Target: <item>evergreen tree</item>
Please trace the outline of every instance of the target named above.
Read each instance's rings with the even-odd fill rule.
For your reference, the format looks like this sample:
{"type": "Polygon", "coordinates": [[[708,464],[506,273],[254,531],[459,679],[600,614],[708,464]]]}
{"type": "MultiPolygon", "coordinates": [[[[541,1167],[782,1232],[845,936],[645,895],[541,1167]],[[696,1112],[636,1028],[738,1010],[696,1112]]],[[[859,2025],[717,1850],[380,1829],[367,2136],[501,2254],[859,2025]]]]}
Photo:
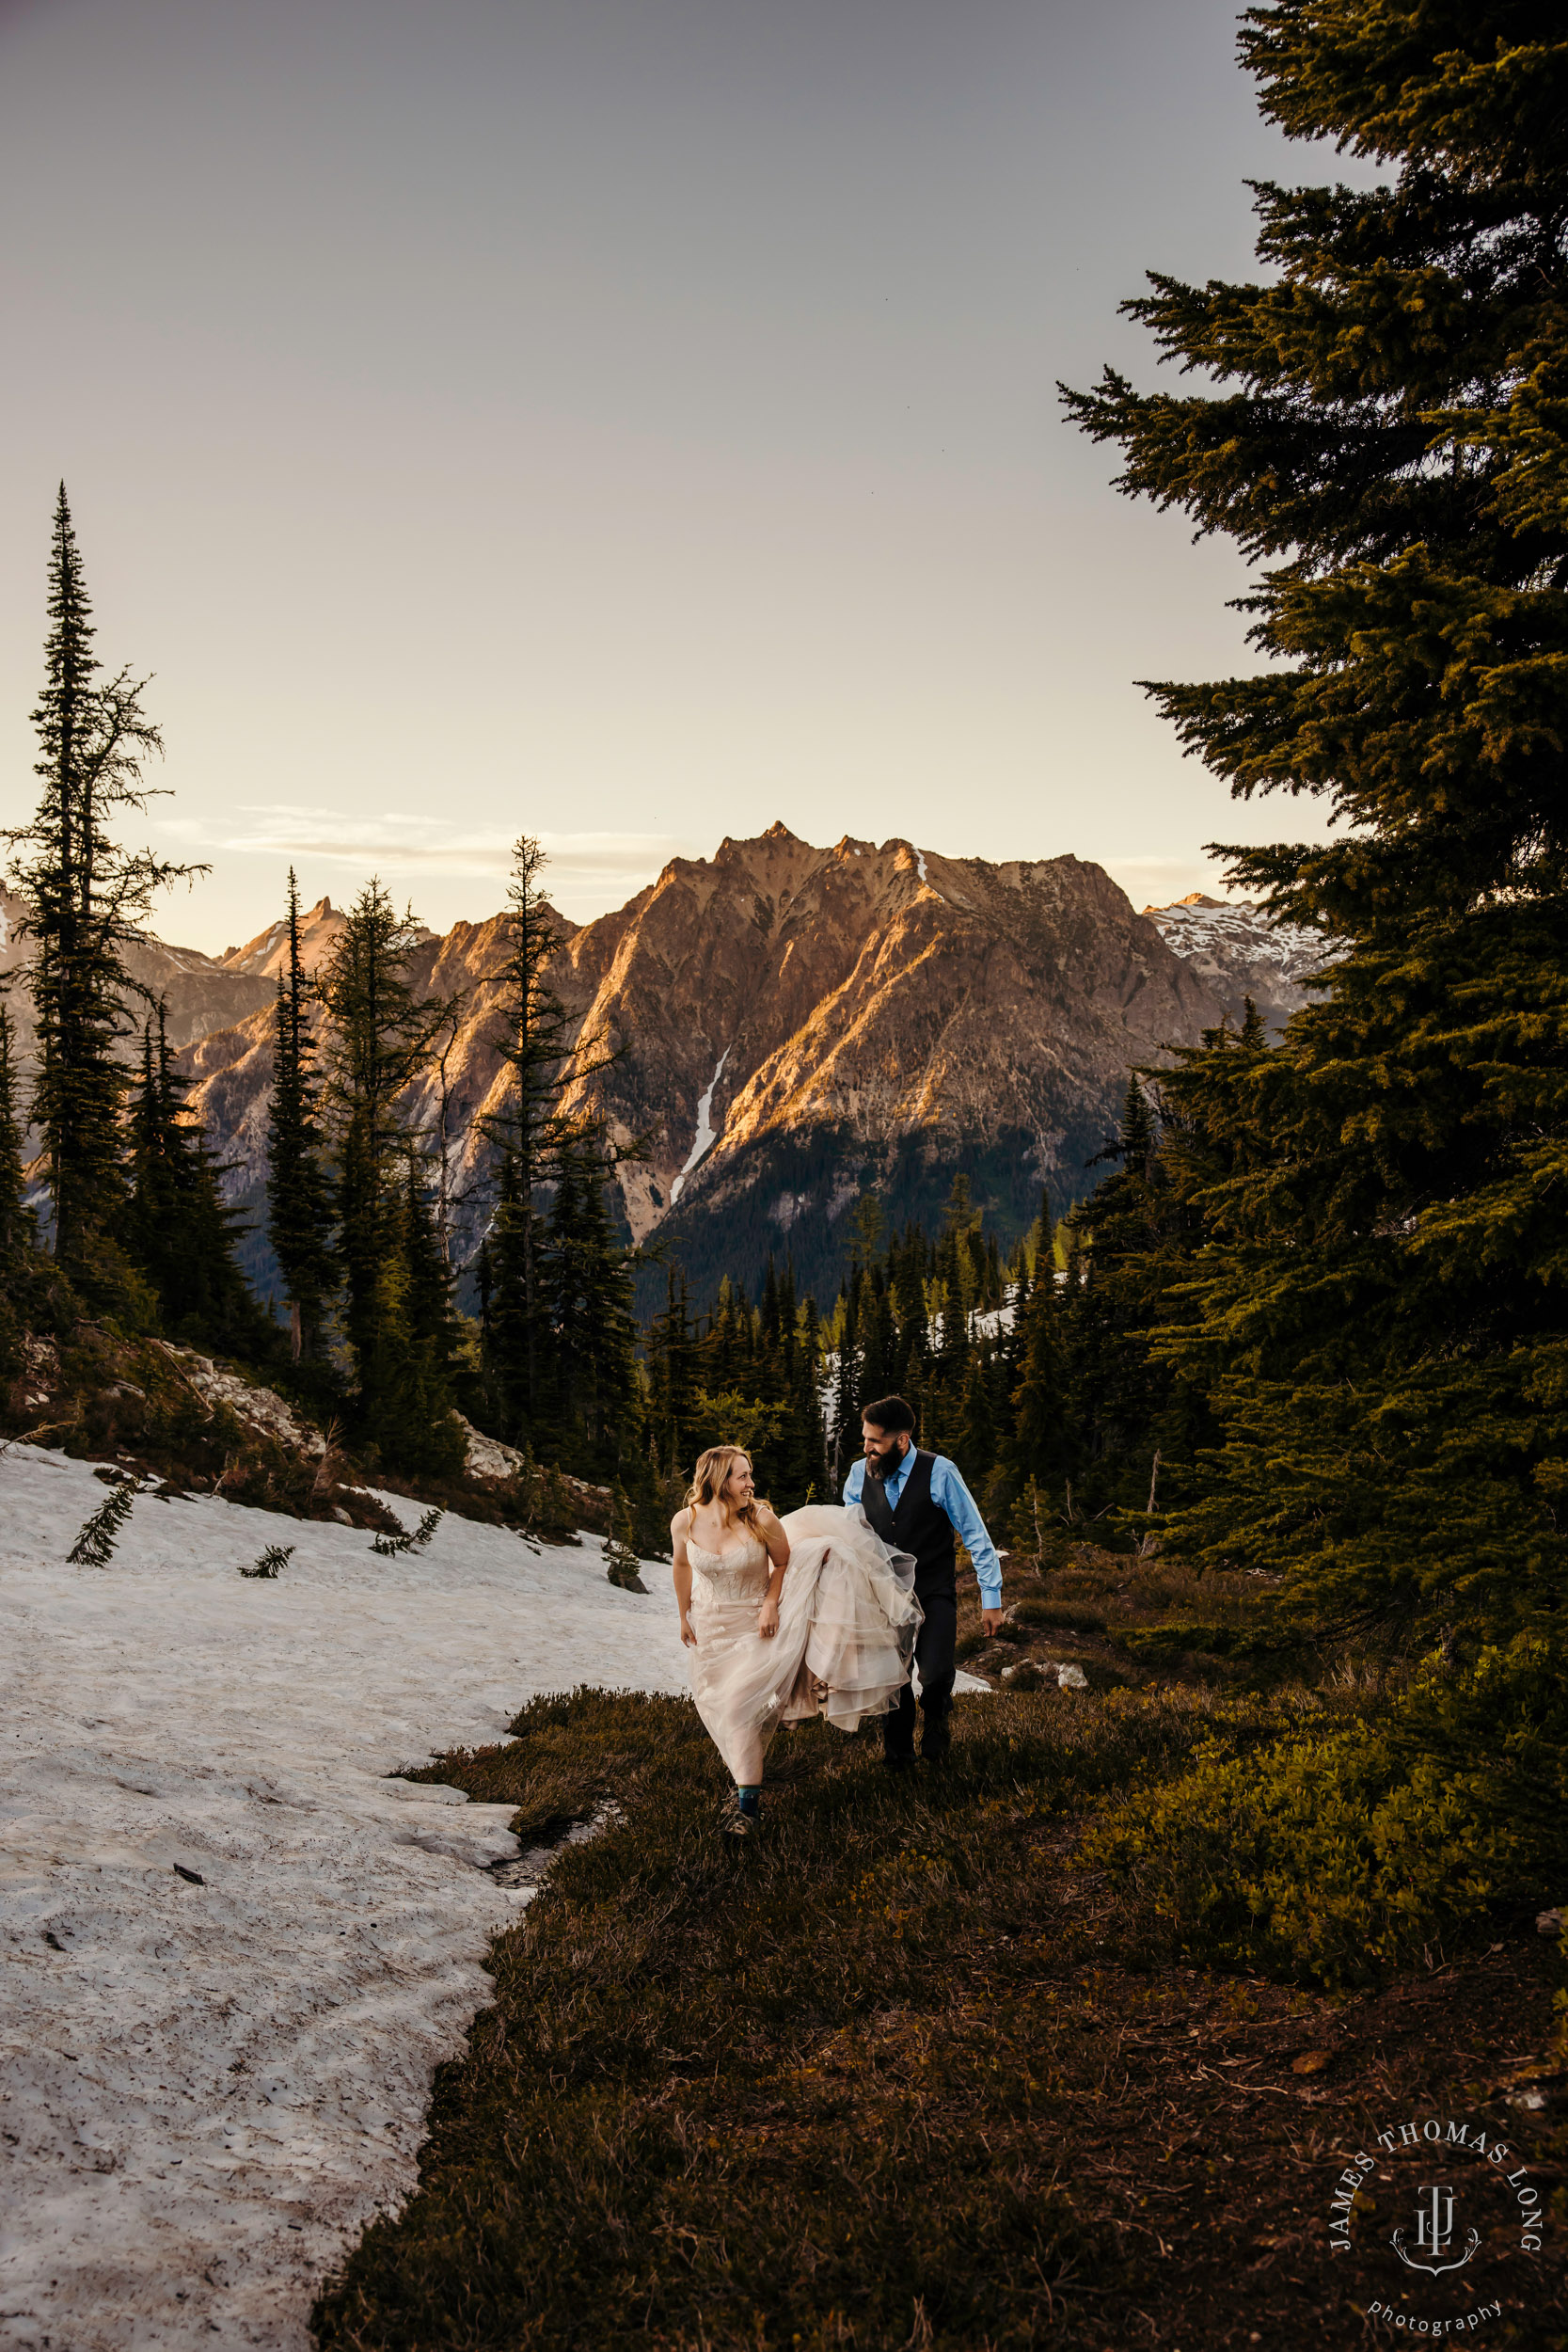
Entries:
{"type": "Polygon", "coordinates": [[[723,1276],[702,1349],[703,1386],[712,1394],[740,1391],[747,1388],[752,1370],[752,1351],[750,1315],[728,1275],[723,1276]]]}
{"type": "Polygon", "coordinates": [[[495,1158],[496,1206],[489,1232],[491,1253],[490,1366],[507,1436],[530,1437],[547,1416],[561,1376],[554,1360],[543,1193],[561,1179],[563,1167],[579,1149],[576,1127],[564,1107],[567,1092],[603,1070],[612,1058],[595,1039],[573,1042],[569,1016],[547,974],[562,939],[540,885],[546,857],[534,837],[524,835],[515,843],[506,926],[507,952],[499,978],[498,1051],[505,1074],[500,1104],[482,1114],[476,1125],[495,1158]]]}
{"type": "Polygon", "coordinates": [[[14,1059],[14,1025],[8,1009],[0,1004],[0,1265],[12,1266],[36,1241],[32,1213],[26,1208],[22,1115],[19,1107],[14,1059]]]}
{"type": "Polygon", "coordinates": [[[259,1357],[270,1352],[274,1330],[244,1282],[235,1253],[236,1214],[223,1198],[223,1168],[214,1158],[202,1125],[187,1110],[191,1081],[175,1071],[163,1001],[143,1027],[141,1067],[129,1107],[126,1161],[129,1187],[115,1226],[126,1254],[151,1285],[165,1327],[179,1338],[225,1352],[259,1357]]]}
{"type": "Polygon", "coordinates": [[[770,1361],[776,1361],[781,1355],[783,1343],[783,1320],[780,1298],[780,1289],[774,1259],[770,1251],[758,1304],[758,1339],[760,1346],[770,1361]]]}
{"type": "Polygon", "coordinates": [[[434,1041],[447,1015],[441,998],[418,998],[407,968],[416,932],[412,915],[399,916],[378,880],[372,879],[355,903],[324,967],[320,992],[326,1015],[327,1101],[335,1132],[337,1176],[335,1203],[344,1296],[344,1327],[357,1379],[357,1411],[365,1436],[411,1468],[449,1469],[461,1461],[463,1439],[454,1420],[449,1364],[428,1321],[422,1334],[415,1326],[431,1222],[404,1116],[414,1083],[429,1068],[434,1041]]]}
{"type": "Polygon", "coordinates": [[[1064,1324],[1065,1302],[1054,1278],[1049,1204],[1042,1200],[1039,1245],[1032,1284],[1023,1266],[1015,1301],[1014,1330],[1017,1346],[1017,1377],[1010,1400],[1012,1428],[1006,1450],[1007,1466],[1015,1490],[1034,1484],[1054,1498],[1053,1512],[1061,1509],[1067,1482],[1077,1470],[1079,1451],[1069,1398],[1064,1324]]]}
{"type": "Polygon", "coordinates": [[[689,1475],[695,1457],[696,1413],[701,1358],[690,1322],[685,1277],[673,1264],[667,1270],[667,1301],[665,1311],[649,1325],[646,1345],[650,1393],[648,1412],[650,1436],[660,1472],[669,1477],[689,1475]]]}
{"type": "Polygon", "coordinates": [[[1339,820],[1323,842],[1230,850],[1231,874],[1279,912],[1349,944],[1320,1000],[1294,1018],[1278,1051],[1217,1049],[1211,1070],[1186,1064],[1164,1091],[1196,1130],[1225,1091],[1234,1168],[1196,1196],[1207,1233],[1195,1271],[1197,1320],[1163,1343],[1211,1393],[1224,1429],[1175,1533],[1211,1559],[1285,1566],[1304,1604],[1349,1621],[1442,1625],[1493,1637],[1554,1608],[1563,1571],[1568,1411],[1560,1201],[1568,1168],[1568,807],[1559,702],[1568,654],[1568,326],[1561,235],[1568,210],[1568,61],[1556,15],[1538,3],[1284,0],[1248,11],[1241,42],[1268,114],[1292,135],[1331,139],[1395,167],[1378,189],[1259,187],[1267,283],[1192,287],[1160,277],[1134,309],[1166,356],[1223,379],[1218,391],[1142,395],[1116,373],[1069,404],[1087,430],[1124,448],[1123,485],[1227,533],[1262,567],[1248,603],[1262,665],[1250,677],[1155,690],[1181,736],[1236,792],[1307,792],[1339,820]]]}
{"type": "Polygon", "coordinates": [[[295,1363],[318,1357],[325,1312],[339,1285],[332,1244],[333,1207],[325,1137],[320,1121],[320,1089],[309,1012],[309,993],[300,957],[298,886],[293,867],[288,876],[287,960],[279,977],[274,1032],[274,1089],[269,1120],[267,1191],[270,1236],[290,1311],[291,1353],[295,1363]]]}
{"type": "Polygon", "coordinates": [[[891,1248],[888,1262],[888,1289],[896,1322],[896,1351],[892,1386],[905,1396],[920,1420],[924,1413],[929,1379],[929,1329],[926,1286],[927,1267],[927,1242],[920,1227],[909,1225],[902,1241],[891,1248]]]}
{"type": "MultiPolygon", "coordinates": [[[[1173,1384],[1168,1367],[1152,1353],[1152,1333],[1170,1318],[1169,1291],[1189,1273],[1183,1205],[1172,1187],[1152,1112],[1141,1082],[1129,1082],[1117,1134],[1096,1157],[1116,1169],[1072,1214],[1070,1227],[1075,1246],[1071,1279],[1061,1288],[1053,1317],[1061,1341],[1064,1406],[1080,1501],[1098,1513],[1112,1504],[1140,1509],[1147,1499],[1150,1454],[1162,1449],[1167,1461],[1192,1451],[1192,1434],[1168,1423],[1176,1391],[1185,1400],[1185,1384],[1173,1384]]],[[[1056,1293],[1049,1218],[1041,1212],[1042,1251],[1049,1289],[1056,1293]]],[[[1049,1484],[1045,1458],[1037,1454],[1021,1467],[1049,1484]]]]}
{"type": "Polygon", "coordinates": [[[32,718],[40,742],[40,800],[32,823],[5,833],[13,883],[28,905],[27,928],[39,945],[25,975],[36,1010],[40,1066],[32,1105],[48,1164],[55,1253],[91,1297],[113,1299],[118,1282],[109,1235],[126,1199],[119,1120],[129,1075],[114,1050],[133,1025],[125,1007],[135,992],[123,963],[123,949],[160,885],[196,870],[120,849],[109,830],[125,812],[141,813],[150,793],[142,781],[143,762],[163,748],[158,731],[141,707],[143,685],[124,669],[106,680],[92,647],[95,628],[63,483],[56,502],[50,564],[44,687],[32,718]]]}
{"type": "Polygon", "coordinates": [[[819,1314],[814,1299],[808,1296],[797,1311],[792,1271],[787,1277],[781,1303],[788,1302],[790,1345],[781,1356],[786,1410],[781,1431],[779,1483],[785,1509],[804,1504],[808,1500],[828,1501],[824,1421],[819,1389],[821,1352],[819,1314]]]}
{"type": "Polygon", "coordinates": [[[853,1261],[842,1304],[830,1433],[831,1453],[830,1478],[834,1497],[842,1491],[843,1481],[852,1461],[861,1451],[860,1408],[866,1398],[863,1389],[862,1311],[868,1289],[864,1270],[857,1260],[853,1261]]]}
{"type": "Polygon", "coordinates": [[[417,1141],[410,1137],[405,1148],[402,1200],[388,1288],[396,1339],[375,1403],[374,1437],[384,1454],[407,1468],[450,1477],[462,1473],[467,1446],[454,1411],[464,1378],[461,1321],[452,1304],[452,1279],[440,1230],[435,1194],[417,1141]]]}
{"type": "MultiPolygon", "coordinates": [[[[857,1414],[869,1403],[896,1391],[900,1373],[898,1336],[894,1305],[884,1268],[874,1266],[868,1270],[862,1310],[862,1358],[857,1414]]],[[[854,1441],[859,1444],[858,1417],[854,1441]]]]}
{"type": "Polygon", "coordinates": [[[965,1365],[952,1447],[953,1456],[974,1493],[984,1494],[996,1463],[998,1447],[994,1392],[989,1351],[978,1344],[971,1346],[965,1365]]]}
{"type": "Polygon", "coordinates": [[[585,1120],[557,1146],[557,1181],[544,1266],[554,1387],[552,1404],[556,1437],[564,1457],[590,1470],[608,1469],[617,1474],[640,1454],[641,1412],[635,1360],[636,1326],[632,1304],[633,1253],[619,1244],[605,1201],[610,1173],[598,1124],[585,1120]]]}

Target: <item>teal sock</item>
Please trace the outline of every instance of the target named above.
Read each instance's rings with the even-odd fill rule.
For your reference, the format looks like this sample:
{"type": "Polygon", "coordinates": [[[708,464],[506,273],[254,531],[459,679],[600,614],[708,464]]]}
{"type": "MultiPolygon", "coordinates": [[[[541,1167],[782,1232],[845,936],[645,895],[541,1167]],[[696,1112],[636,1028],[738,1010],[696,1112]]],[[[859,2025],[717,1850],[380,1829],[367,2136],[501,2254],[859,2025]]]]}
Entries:
{"type": "Polygon", "coordinates": [[[739,1786],[736,1792],[739,1809],[748,1816],[760,1813],[761,1786],[739,1786]]]}

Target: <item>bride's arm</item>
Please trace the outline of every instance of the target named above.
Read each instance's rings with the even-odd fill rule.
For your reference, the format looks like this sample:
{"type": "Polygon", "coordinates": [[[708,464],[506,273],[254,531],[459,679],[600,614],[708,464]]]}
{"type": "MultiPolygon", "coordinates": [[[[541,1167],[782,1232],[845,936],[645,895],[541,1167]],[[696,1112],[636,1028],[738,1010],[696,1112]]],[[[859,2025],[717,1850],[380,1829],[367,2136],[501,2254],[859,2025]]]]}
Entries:
{"type": "Polygon", "coordinates": [[[691,1592],[691,1570],[686,1549],[690,1521],[689,1510],[682,1510],[671,1522],[673,1565],[673,1576],[683,1645],[695,1645],[696,1637],[690,1626],[689,1614],[691,1592]]]}
{"type": "Polygon", "coordinates": [[[790,1555],[788,1537],[777,1517],[764,1505],[759,1504],[757,1510],[758,1531],[768,1555],[771,1570],[768,1587],[759,1613],[759,1632],[769,1637],[777,1631],[779,1617],[779,1601],[790,1555]]]}

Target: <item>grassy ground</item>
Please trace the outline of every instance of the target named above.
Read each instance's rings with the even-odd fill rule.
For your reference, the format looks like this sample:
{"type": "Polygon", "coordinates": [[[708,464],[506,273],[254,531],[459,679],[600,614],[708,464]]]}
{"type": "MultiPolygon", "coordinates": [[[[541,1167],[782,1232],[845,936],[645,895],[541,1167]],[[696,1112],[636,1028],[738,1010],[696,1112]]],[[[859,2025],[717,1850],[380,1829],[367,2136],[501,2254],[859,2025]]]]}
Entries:
{"type": "MultiPolygon", "coordinates": [[[[1205,1691],[1002,1693],[960,1701],[947,1768],[890,1782],[874,1743],[814,1724],[774,1747],[765,1836],[735,1852],[715,1834],[723,1775],[689,1704],[588,1692],[528,1708],[506,1746],[440,1758],[431,1775],[515,1806],[526,1840],[545,1841],[611,1796],[621,1812],[595,1840],[562,1851],[526,1920],[495,1946],[496,2002],[438,2081],[420,2188],[400,2217],[372,2225],[315,2313],[322,2345],[405,2352],[644,2344],[689,2352],[895,2352],[1259,2345],[1364,2343],[1369,2298],[1425,2310],[1385,2247],[1425,2158],[1387,2159],[1366,2182],[1352,2257],[1329,2252],[1329,2199],[1348,2154],[1391,2119],[1438,2111],[1487,2117],[1553,2188],[1552,1998],[1557,1948],[1519,1920],[1482,1956],[1344,1999],[1181,1963],[1155,1921],[1076,1856],[1082,1828],[1104,1792],[1175,1771],[1215,1720],[1205,1691]]],[[[1487,2343],[1559,2343],[1568,2312],[1558,2254],[1509,2255],[1503,2213],[1488,2212],[1484,2293],[1455,2281],[1443,2310],[1502,2297],[1487,2343]]]]}

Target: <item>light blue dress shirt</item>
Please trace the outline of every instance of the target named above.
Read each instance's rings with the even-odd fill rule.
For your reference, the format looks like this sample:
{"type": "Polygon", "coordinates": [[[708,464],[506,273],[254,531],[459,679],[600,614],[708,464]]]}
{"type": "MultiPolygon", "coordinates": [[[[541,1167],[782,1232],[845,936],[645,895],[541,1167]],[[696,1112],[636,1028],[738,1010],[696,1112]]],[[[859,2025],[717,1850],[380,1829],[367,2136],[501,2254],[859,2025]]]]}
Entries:
{"type": "MultiPolygon", "coordinates": [[[[976,1505],[955,1464],[945,1456],[932,1456],[930,1483],[933,1502],[942,1511],[966,1546],[975,1569],[982,1607],[993,1610],[1001,1606],[1002,1571],[1000,1562],[976,1505]]],[[[890,1508],[895,1509],[917,1451],[912,1444],[894,1471],[883,1482],[890,1508]]],[[[865,1467],[863,1456],[852,1465],[844,1485],[843,1499],[847,1505],[862,1502],[865,1467]]]]}

